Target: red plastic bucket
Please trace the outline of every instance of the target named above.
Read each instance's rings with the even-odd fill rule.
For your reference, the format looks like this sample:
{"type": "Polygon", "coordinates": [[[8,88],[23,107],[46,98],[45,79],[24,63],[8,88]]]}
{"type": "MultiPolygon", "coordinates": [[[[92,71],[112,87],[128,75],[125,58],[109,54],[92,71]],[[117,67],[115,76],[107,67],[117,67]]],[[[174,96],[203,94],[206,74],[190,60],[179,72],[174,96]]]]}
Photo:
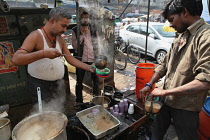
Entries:
{"type": "MultiPolygon", "coordinates": [[[[141,90],[145,85],[145,84],[149,82],[153,74],[154,74],[155,64],[149,63],[139,63],[138,65],[137,63],[136,74],[136,94],[137,98],[141,99],[139,98],[141,98],[140,95],[139,90],[141,90]]],[[[153,86],[152,91],[155,87],[155,84],[153,84],[153,86]]]]}
{"type": "Polygon", "coordinates": [[[210,140],[210,97],[207,98],[202,110],[199,114],[199,118],[200,122],[199,132],[200,140],[210,140]]]}

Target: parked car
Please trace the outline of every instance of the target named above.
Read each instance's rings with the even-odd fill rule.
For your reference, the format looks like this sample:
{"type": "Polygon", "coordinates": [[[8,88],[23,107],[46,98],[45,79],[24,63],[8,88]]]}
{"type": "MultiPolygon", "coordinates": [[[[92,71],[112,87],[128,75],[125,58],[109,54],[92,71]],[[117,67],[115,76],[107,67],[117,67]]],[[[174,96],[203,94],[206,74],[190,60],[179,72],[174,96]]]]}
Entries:
{"type": "Polygon", "coordinates": [[[134,47],[138,47],[140,51],[140,53],[145,54],[146,39],[146,35],[148,35],[147,51],[147,55],[152,57],[156,59],[157,63],[161,63],[162,59],[163,59],[170,48],[174,38],[176,34],[175,32],[165,32],[163,29],[164,23],[153,22],[149,22],[148,30],[148,34],[147,31],[147,22],[135,22],[137,23],[132,23],[128,25],[124,28],[120,30],[120,35],[125,42],[129,42],[130,45],[131,43],[134,47]]]}

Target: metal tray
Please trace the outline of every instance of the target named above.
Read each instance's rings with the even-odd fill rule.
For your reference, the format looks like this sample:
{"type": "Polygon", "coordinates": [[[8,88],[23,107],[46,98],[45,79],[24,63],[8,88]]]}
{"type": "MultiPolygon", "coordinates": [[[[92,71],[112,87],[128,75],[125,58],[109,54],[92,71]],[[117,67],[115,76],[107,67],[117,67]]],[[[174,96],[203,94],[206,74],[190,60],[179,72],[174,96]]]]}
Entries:
{"type": "Polygon", "coordinates": [[[114,131],[119,127],[120,123],[120,121],[109,112],[100,105],[96,105],[96,106],[91,107],[82,111],[76,113],[76,115],[84,126],[92,133],[95,138],[95,139],[99,139],[114,131]]]}

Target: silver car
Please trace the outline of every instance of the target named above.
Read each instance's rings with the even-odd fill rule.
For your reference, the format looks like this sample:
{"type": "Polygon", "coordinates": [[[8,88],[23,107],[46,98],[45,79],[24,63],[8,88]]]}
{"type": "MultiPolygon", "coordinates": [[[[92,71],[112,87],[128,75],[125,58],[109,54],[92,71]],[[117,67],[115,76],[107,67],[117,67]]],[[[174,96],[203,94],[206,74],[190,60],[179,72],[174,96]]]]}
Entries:
{"type": "Polygon", "coordinates": [[[162,60],[165,56],[167,52],[168,52],[175,37],[175,32],[165,32],[163,29],[164,23],[153,22],[149,22],[148,30],[148,34],[147,31],[147,23],[145,22],[135,22],[137,23],[132,23],[126,26],[122,29],[120,31],[120,35],[125,42],[129,42],[129,44],[131,44],[135,47],[139,48],[140,52],[140,53],[145,54],[146,44],[146,35],[148,35],[147,50],[147,55],[152,57],[156,59],[157,63],[161,63],[162,60]]]}

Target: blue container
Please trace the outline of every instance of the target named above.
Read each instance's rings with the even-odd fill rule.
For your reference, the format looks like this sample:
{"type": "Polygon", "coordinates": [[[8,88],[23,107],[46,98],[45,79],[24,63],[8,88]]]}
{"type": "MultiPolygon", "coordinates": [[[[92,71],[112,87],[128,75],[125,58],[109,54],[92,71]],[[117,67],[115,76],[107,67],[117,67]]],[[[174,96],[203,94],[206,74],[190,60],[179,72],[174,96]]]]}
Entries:
{"type": "Polygon", "coordinates": [[[199,114],[200,125],[199,128],[199,134],[198,132],[200,139],[198,140],[210,140],[210,126],[209,128],[210,124],[210,97],[207,97],[203,107],[200,113],[199,114]]]}
{"type": "Polygon", "coordinates": [[[202,109],[203,109],[208,116],[210,116],[210,97],[208,97],[207,96],[206,101],[202,109]]]}

